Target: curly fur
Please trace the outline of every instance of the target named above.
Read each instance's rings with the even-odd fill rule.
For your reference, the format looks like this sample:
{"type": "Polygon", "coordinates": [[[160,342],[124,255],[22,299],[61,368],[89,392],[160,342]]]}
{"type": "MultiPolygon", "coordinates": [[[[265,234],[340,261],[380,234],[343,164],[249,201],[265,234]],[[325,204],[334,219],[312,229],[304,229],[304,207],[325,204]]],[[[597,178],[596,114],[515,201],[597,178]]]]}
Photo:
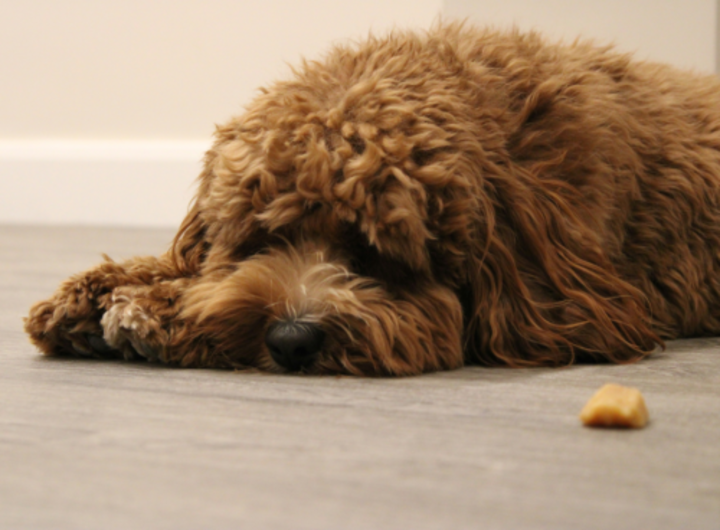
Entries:
{"type": "Polygon", "coordinates": [[[46,354],[141,357],[184,366],[281,369],[272,359],[262,338],[270,325],[280,320],[314,321],[327,335],[318,359],[303,372],[402,375],[455,368],[467,363],[520,366],[563,365],[577,361],[627,362],[648,355],[666,339],[718,334],[720,328],[720,85],[716,79],[641,61],[586,43],[550,45],[533,33],[483,31],[452,24],[421,34],[399,32],[352,46],[338,46],[321,62],[305,62],[292,79],[266,88],[240,117],[217,129],[215,144],[207,154],[197,196],[167,255],[104,263],[65,282],[51,299],[34,305],[25,324],[33,342],[46,354]]]}

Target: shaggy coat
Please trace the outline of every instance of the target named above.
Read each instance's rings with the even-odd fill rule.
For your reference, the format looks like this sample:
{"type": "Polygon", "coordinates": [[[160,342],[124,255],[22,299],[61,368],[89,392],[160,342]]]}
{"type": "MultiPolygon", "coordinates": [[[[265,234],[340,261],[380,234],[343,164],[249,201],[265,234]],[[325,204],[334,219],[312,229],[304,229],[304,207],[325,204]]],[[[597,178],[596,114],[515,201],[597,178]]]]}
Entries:
{"type": "Polygon", "coordinates": [[[321,62],[304,62],[291,79],[262,90],[243,115],[218,128],[215,143],[206,155],[197,194],[168,254],[119,262],[109,260],[64,282],[52,298],[34,305],[24,325],[33,342],[46,354],[140,357],[183,366],[376,375],[408,375],[471,364],[524,366],[563,365],[577,361],[627,362],[648,355],[667,339],[720,333],[720,84],[716,79],[645,62],[582,42],[570,46],[549,44],[533,33],[483,31],[450,24],[423,34],[398,32],[355,45],[335,47],[321,62]],[[277,352],[268,337],[279,324],[306,330],[311,346],[293,349],[294,361],[277,352]]]}

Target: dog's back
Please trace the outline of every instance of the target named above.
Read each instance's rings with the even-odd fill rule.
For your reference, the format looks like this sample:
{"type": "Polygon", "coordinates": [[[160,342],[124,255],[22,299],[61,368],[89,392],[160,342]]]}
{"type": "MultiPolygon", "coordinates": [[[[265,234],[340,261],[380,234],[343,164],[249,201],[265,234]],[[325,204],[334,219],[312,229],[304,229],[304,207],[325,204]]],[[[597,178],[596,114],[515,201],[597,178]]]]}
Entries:
{"type": "MultiPolygon", "coordinates": [[[[647,298],[654,328],[665,338],[720,334],[720,101],[720,83],[716,77],[678,70],[663,64],[633,61],[630,56],[582,42],[569,46],[546,44],[539,36],[514,33],[480,33],[474,45],[460,44],[481,72],[485,67],[505,80],[511,117],[505,128],[510,159],[541,181],[557,180],[571,185],[570,195],[580,192],[571,202],[587,240],[597,244],[610,261],[620,277],[641,290],[647,298]]],[[[462,41],[473,34],[453,34],[462,41]]]]}

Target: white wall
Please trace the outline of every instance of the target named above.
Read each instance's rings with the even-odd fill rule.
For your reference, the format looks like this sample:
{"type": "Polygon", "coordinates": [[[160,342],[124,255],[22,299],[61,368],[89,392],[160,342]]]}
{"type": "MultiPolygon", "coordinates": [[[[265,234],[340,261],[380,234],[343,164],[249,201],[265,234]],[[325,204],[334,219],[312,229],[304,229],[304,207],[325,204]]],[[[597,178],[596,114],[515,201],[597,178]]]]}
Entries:
{"type": "Polygon", "coordinates": [[[333,41],[361,37],[371,30],[383,31],[392,26],[426,27],[441,10],[442,0],[363,0],[355,3],[338,0],[130,0],[112,1],[90,0],[0,0],[0,71],[4,80],[0,85],[0,138],[127,139],[205,139],[214,131],[213,124],[239,111],[259,86],[287,73],[285,62],[295,63],[302,55],[317,56],[333,41]]]}
{"type": "Polygon", "coordinates": [[[552,38],[571,41],[578,37],[595,39],[600,43],[614,43],[622,50],[635,53],[638,58],[666,62],[684,68],[689,68],[710,73],[716,70],[718,11],[718,0],[444,0],[444,14],[449,17],[468,18],[477,24],[504,27],[515,25],[524,29],[537,29],[552,38]]]}
{"type": "Polygon", "coordinates": [[[242,111],[258,87],[289,73],[288,63],[296,63],[301,56],[316,57],[334,41],[365,37],[369,31],[383,32],[392,27],[428,27],[441,10],[443,0],[363,0],[357,3],[334,0],[123,0],[118,2],[91,0],[0,0],[0,222],[65,223],[174,226],[180,223],[192,193],[192,186],[215,125],[242,111]]]}
{"type": "Polygon", "coordinates": [[[621,48],[638,51],[638,55],[710,72],[716,63],[717,0],[419,0],[365,0],[356,3],[333,0],[125,0],[116,3],[93,0],[0,0],[0,138],[0,222],[177,226],[186,209],[202,153],[209,144],[214,125],[241,111],[257,87],[288,74],[286,63],[295,63],[301,55],[315,58],[333,42],[384,31],[393,26],[427,28],[441,11],[448,18],[468,16],[480,24],[535,26],[552,36],[574,37],[579,34],[616,41],[621,48]]]}

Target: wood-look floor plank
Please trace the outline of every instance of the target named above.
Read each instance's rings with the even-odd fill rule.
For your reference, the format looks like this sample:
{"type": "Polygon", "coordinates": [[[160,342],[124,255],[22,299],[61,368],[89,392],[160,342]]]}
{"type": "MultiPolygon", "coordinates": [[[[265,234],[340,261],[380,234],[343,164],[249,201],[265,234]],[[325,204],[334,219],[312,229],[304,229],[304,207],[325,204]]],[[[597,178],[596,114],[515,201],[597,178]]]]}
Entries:
{"type": "Polygon", "coordinates": [[[642,363],[620,366],[580,366],[563,369],[467,369],[406,379],[360,379],[344,377],[305,377],[166,368],[152,364],[42,358],[27,341],[20,321],[31,303],[49,294],[64,277],[98,262],[103,251],[117,258],[163,251],[172,236],[171,231],[0,226],[0,528],[275,528],[279,529],[444,528],[633,528],[720,529],[720,339],[676,341],[665,351],[642,363]],[[581,427],[576,414],[598,386],[610,381],[641,388],[651,413],[651,425],[640,431],[593,430],[581,427]]]}

